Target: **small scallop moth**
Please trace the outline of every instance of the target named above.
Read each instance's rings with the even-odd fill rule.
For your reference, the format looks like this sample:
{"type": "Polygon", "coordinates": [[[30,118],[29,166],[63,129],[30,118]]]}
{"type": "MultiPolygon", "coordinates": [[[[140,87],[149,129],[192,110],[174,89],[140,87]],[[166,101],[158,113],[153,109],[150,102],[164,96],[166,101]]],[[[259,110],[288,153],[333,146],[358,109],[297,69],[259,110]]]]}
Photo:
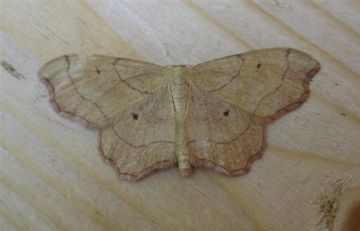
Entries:
{"type": "Polygon", "coordinates": [[[320,69],[320,64],[306,53],[290,48],[273,48],[252,51],[213,60],[193,66],[185,65],[163,66],[141,61],[98,55],[82,58],[74,54],[61,56],[45,64],[39,71],[39,76],[48,88],[51,105],[61,115],[79,122],[87,127],[96,129],[98,133],[99,153],[112,164],[122,178],[135,181],[157,170],[170,167],[177,163],[181,176],[190,176],[193,167],[207,167],[230,176],[241,175],[249,171],[251,163],[260,157],[264,151],[266,142],[265,126],[283,115],[299,107],[309,97],[309,82],[320,69]]]}

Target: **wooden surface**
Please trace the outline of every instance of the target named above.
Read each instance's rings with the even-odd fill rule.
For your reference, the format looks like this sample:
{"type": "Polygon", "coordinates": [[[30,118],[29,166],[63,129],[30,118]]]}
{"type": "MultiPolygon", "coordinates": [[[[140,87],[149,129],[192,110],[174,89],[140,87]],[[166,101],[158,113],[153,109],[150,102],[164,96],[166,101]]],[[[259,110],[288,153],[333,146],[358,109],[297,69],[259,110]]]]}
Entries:
{"type": "Polygon", "coordinates": [[[360,208],[360,2],[356,0],[304,0],[294,1],[272,0],[230,0],[160,1],[70,0],[66,1],[30,0],[0,0],[1,51],[0,84],[0,230],[348,230],[359,230],[360,208]],[[287,115],[268,127],[268,147],[262,159],[255,162],[249,174],[241,177],[229,178],[208,170],[198,170],[189,178],[180,177],[176,168],[159,172],[137,183],[132,183],[119,179],[114,170],[101,159],[97,150],[96,132],[57,115],[50,106],[46,89],[38,80],[37,71],[44,62],[66,53],[100,54],[145,60],[163,65],[176,64],[194,64],[208,60],[253,49],[279,46],[292,47],[308,52],[321,63],[322,69],[311,84],[311,97],[300,109],[287,115]]]}

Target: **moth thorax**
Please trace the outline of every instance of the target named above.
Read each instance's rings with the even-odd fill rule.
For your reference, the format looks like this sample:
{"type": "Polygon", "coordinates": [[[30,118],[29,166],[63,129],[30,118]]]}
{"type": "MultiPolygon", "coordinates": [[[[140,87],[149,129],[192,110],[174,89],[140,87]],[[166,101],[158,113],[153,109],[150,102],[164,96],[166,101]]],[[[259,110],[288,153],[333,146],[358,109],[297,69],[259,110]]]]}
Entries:
{"type": "Polygon", "coordinates": [[[181,78],[176,78],[170,88],[173,100],[174,106],[177,112],[185,111],[187,105],[187,101],[189,89],[189,85],[186,80],[185,80],[180,77],[181,78]]]}

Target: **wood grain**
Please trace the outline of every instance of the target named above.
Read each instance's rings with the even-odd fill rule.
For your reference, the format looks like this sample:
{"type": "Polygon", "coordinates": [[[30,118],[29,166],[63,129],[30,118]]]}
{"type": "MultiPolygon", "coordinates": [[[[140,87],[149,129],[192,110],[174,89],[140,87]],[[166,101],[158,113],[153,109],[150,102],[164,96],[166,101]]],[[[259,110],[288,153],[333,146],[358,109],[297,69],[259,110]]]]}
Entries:
{"type": "Polygon", "coordinates": [[[0,67],[0,230],[347,230],[355,229],[350,222],[360,198],[360,75],[359,71],[360,31],[359,19],[360,5],[354,0],[339,1],[333,0],[289,1],[274,0],[270,1],[230,0],[138,1],[88,0],[44,1],[1,0],[0,5],[0,33],[1,62],[11,65],[13,72],[0,67]],[[67,53],[79,53],[83,55],[99,54],[143,60],[163,65],[176,64],[193,64],[254,49],[280,46],[292,47],[309,53],[321,63],[322,69],[311,84],[311,97],[301,108],[269,126],[268,133],[269,146],[262,159],[254,163],[249,174],[238,178],[228,178],[206,170],[199,170],[189,178],[181,178],[175,169],[164,171],[135,184],[119,179],[113,169],[104,163],[97,153],[95,132],[57,116],[49,106],[47,92],[36,76],[39,67],[48,60],[67,53]],[[17,78],[11,73],[16,73],[25,78],[17,78]]]}

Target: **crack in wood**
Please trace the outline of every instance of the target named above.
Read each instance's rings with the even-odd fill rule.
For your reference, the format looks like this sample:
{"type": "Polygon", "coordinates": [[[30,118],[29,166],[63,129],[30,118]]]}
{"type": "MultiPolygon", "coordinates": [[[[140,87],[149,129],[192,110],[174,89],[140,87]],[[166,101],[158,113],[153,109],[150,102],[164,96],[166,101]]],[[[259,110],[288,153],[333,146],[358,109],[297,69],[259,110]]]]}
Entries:
{"type": "Polygon", "coordinates": [[[1,62],[1,66],[12,76],[19,80],[24,79],[26,79],[23,75],[16,70],[12,65],[3,60],[1,62]]]}

